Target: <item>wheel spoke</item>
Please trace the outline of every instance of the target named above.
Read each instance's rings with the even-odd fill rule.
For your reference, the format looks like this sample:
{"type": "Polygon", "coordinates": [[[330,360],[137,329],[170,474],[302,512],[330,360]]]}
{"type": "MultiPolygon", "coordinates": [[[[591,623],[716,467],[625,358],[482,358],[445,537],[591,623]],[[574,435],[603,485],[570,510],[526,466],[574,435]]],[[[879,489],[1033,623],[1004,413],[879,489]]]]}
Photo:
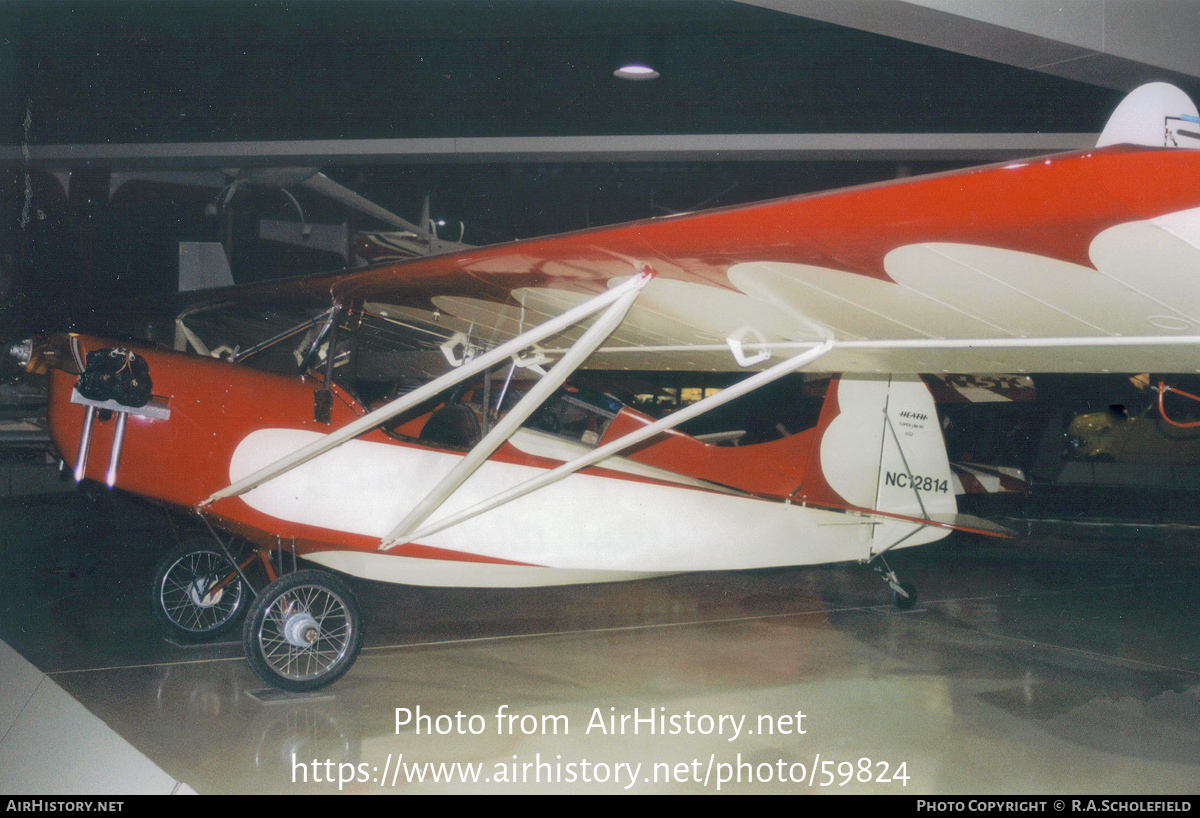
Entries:
{"type": "Polygon", "coordinates": [[[217,592],[212,590],[236,570],[222,554],[202,549],[184,553],[162,573],[158,601],[162,612],[170,622],[184,632],[195,634],[210,632],[223,626],[237,614],[242,600],[242,583],[236,579],[227,582],[217,592]]]}
{"type": "Polygon", "coordinates": [[[289,590],[270,603],[258,635],[262,657],[271,668],[285,678],[301,681],[317,678],[324,674],[344,657],[349,649],[353,633],[346,602],[329,590],[316,585],[304,585],[289,590]],[[301,646],[290,643],[285,634],[290,619],[300,616],[311,617],[312,625],[319,631],[314,644],[301,646]]]}

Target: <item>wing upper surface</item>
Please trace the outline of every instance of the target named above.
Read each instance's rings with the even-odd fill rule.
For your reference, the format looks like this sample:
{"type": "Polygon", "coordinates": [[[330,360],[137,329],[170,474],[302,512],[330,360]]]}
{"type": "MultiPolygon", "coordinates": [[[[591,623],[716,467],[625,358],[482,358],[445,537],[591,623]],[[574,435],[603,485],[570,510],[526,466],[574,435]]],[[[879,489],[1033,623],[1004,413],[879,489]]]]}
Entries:
{"type": "Polygon", "coordinates": [[[678,216],[464,251],[339,274],[240,288],[216,298],[313,297],[349,304],[382,303],[431,316],[449,315],[485,343],[496,343],[647,267],[658,273],[591,367],[641,369],[736,369],[725,339],[734,336],[783,352],[830,339],[838,345],[817,367],[826,371],[1007,372],[1198,371],[1193,337],[1200,336],[1200,151],[1115,147],[678,216]]]}

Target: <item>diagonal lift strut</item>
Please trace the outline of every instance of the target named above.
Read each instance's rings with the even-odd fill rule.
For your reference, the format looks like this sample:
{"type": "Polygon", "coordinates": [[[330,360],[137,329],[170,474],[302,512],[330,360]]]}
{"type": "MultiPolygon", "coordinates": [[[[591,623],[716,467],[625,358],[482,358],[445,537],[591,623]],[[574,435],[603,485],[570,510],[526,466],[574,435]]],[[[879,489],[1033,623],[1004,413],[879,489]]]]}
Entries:
{"type": "Polygon", "coordinates": [[[648,270],[527,331],[507,342],[474,358],[455,369],[293,452],[216,492],[198,504],[199,511],[219,500],[238,496],[282,475],[319,456],[377,427],[426,400],[545,339],[559,333],[642,288],[654,275],[648,270]]]}
{"type": "Polygon", "coordinates": [[[439,520],[410,534],[390,534],[378,548],[383,551],[429,536],[559,481],[576,472],[603,460],[763,386],[810,363],[830,351],[834,346],[832,342],[824,342],[817,346],[758,373],[741,382],[669,415],[562,465],[459,512],[439,520]]]}
{"type": "Polygon", "coordinates": [[[536,411],[555,390],[559,388],[620,324],[641,291],[640,287],[631,290],[610,306],[551,369],[526,394],[455,466],[404,518],[382,541],[386,543],[404,538],[446,502],[453,493],[536,411]]]}

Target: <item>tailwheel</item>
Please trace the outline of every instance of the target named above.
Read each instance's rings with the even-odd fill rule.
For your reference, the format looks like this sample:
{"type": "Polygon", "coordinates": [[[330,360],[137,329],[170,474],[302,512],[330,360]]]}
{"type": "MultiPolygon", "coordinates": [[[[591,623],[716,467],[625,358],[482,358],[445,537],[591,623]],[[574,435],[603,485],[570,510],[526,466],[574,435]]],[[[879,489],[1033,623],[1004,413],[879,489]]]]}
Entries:
{"type": "Polygon", "coordinates": [[[255,600],[243,630],[243,642],[247,659],[257,676],[272,687],[294,692],[311,691],[327,685],[341,677],[355,661],[363,641],[361,618],[353,593],[344,581],[324,571],[302,570],[284,576],[269,584],[255,600]]]}
{"type": "Polygon", "coordinates": [[[871,567],[876,571],[892,591],[893,602],[898,609],[904,611],[912,609],[916,604],[918,596],[916,586],[910,582],[902,582],[894,571],[888,565],[882,554],[878,554],[870,560],[871,567]]]}
{"type": "Polygon", "coordinates": [[[916,604],[918,596],[916,586],[910,582],[899,582],[897,588],[893,588],[893,602],[899,610],[911,610],[916,604]]]}
{"type": "Polygon", "coordinates": [[[160,624],[175,638],[187,641],[203,641],[230,631],[244,612],[250,595],[232,562],[206,538],[189,539],[166,555],[158,566],[152,588],[151,600],[153,613],[160,624]]]}

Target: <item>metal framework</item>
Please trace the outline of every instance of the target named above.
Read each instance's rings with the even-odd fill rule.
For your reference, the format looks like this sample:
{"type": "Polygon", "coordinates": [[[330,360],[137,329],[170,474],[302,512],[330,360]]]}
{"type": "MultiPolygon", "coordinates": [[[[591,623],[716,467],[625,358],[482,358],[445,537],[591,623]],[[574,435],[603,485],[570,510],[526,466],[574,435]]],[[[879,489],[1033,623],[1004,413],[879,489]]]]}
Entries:
{"type": "Polygon", "coordinates": [[[142,407],[128,407],[114,400],[98,401],[83,397],[77,390],[72,389],[71,402],[86,407],[74,472],[74,479],[77,484],[82,481],[86,472],[95,417],[98,411],[108,411],[113,413],[116,419],[105,482],[111,489],[115,484],[125,436],[127,419],[130,414],[157,420],[166,420],[170,418],[170,408],[154,400],[142,407]]]}
{"type": "Polygon", "coordinates": [[[492,429],[409,513],[384,539],[384,543],[402,539],[409,534],[443,504],[487,459],[495,450],[512,436],[521,425],[592,353],[620,324],[640,292],[641,287],[631,290],[610,306],[605,312],[553,367],[528,392],[509,413],[503,416],[492,429]]]}
{"type": "MultiPolygon", "coordinates": [[[[316,457],[361,435],[463,381],[490,368],[529,347],[578,323],[593,314],[640,291],[654,275],[648,271],[638,275],[489,351],[463,362],[461,366],[298,450],[280,459],[215,493],[198,505],[200,510],[219,500],[240,495],[301,465],[316,457]]],[[[603,337],[614,328],[614,324],[603,337]]]]}

